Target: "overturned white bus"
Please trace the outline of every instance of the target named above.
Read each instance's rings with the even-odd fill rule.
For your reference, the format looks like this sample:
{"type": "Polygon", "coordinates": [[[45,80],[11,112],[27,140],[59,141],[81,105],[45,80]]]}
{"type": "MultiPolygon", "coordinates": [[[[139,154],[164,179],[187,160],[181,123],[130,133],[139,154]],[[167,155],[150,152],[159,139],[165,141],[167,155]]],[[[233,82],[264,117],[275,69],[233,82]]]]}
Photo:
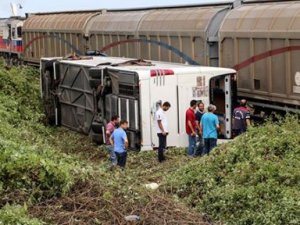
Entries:
{"type": "Polygon", "coordinates": [[[154,117],[158,100],[171,102],[171,107],[167,114],[170,133],[168,137],[168,146],[181,147],[187,146],[187,137],[185,131],[185,113],[192,99],[203,101],[205,105],[212,104],[216,105],[221,124],[221,137],[226,138],[231,138],[231,126],[232,110],[236,102],[236,83],[235,70],[224,68],[207,67],[197,66],[122,58],[102,57],[92,57],[76,60],[57,58],[41,58],[41,92],[49,124],[66,127],[89,135],[99,144],[104,143],[104,127],[113,115],[119,115],[121,119],[125,119],[129,121],[128,137],[131,149],[140,150],[149,150],[157,147],[158,142],[154,124],[154,117]]]}

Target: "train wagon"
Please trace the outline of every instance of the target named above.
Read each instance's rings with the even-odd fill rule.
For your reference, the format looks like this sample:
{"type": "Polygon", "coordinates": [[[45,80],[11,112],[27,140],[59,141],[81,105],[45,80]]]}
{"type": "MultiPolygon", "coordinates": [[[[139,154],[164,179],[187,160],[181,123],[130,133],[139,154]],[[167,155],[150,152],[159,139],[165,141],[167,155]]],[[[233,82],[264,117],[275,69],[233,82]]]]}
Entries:
{"type": "Polygon", "coordinates": [[[105,135],[104,128],[113,115],[119,115],[121,119],[125,119],[129,121],[128,135],[131,149],[144,150],[153,149],[158,143],[154,127],[154,115],[157,109],[157,101],[170,101],[171,109],[167,112],[170,123],[170,134],[168,140],[168,146],[187,147],[187,136],[185,132],[185,112],[189,107],[189,103],[192,99],[201,100],[207,105],[213,102],[217,107],[217,113],[221,122],[223,138],[231,138],[231,127],[232,109],[236,102],[236,94],[235,69],[194,66],[180,64],[122,58],[104,57],[91,57],[83,60],[65,60],[61,58],[42,58],[41,63],[41,92],[45,107],[46,114],[50,123],[63,126],[89,135],[100,144],[104,142],[105,135]]]}
{"type": "Polygon", "coordinates": [[[223,19],[232,6],[228,3],[224,4],[216,4],[192,6],[183,6],[136,10],[110,11],[96,16],[91,22],[91,28],[89,32],[90,40],[90,48],[106,52],[109,56],[142,58],[147,59],[162,61],[196,64],[212,66],[218,66],[218,33],[219,27],[223,19]]]}
{"type": "Polygon", "coordinates": [[[88,48],[88,38],[89,22],[92,18],[100,13],[100,11],[79,11],[75,12],[66,12],[44,13],[38,13],[30,16],[25,22],[23,28],[24,50],[24,61],[33,64],[39,64],[41,58],[44,57],[65,56],[71,54],[84,55],[88,48]]]}
{"type": "Polygon", "coordinates": [[[300,57],[300,1],[286,1],[282,2],[259,4],[245,4],[230,11],[225,18],[219,32],[220,40],[220,66],[235,68],[238,72],[238,80],[239,96],[249,99],[258,108],[265,108],[279,110],[294,110],[300,107],[300,65],[299,61],[300,57]]]}

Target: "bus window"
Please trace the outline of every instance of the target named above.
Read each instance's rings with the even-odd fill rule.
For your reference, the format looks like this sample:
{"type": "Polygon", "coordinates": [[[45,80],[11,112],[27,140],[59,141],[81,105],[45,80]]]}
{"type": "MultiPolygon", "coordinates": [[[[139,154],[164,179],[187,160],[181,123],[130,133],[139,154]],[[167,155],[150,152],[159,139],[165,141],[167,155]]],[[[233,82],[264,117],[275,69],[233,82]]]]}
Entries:
{"type": "Polygon", "coordinates": [[[216,114],[225,114],[225,86],[224,77],[222,76],[220,77],[218,77],[211,79],[211,85],[210,83],[211,93],[211,104],[214,104],[217,108],[216,114]]]}
{"type": "Polygon", "coordinates": [[[12,31],[11,38],[14,39],[15,37],[15,28],[13,26],[12,31]]]}
{"type": "Polygon", "coordinates": [[[21,38],[22,36],[22,27],[20,26],[18,27],[17,28],[17,38],[21,38]]]}

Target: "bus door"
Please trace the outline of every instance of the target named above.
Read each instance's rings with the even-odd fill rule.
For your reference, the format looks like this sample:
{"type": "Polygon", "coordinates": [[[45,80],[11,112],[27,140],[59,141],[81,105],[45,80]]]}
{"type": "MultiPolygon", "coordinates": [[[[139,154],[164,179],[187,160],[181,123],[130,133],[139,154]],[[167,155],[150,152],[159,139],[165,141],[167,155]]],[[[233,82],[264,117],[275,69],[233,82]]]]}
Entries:
{"type": "Polygon", "coordinates": [[[236,103],[236,86],[235,75],[222,75],[217,77],[211,78],[210,83],[210,103],[215,105],[217,108],[216,112],[215,112],[219,119],[220,123],[220,128],[221,132],[220,133],[219,138],[223,138],[228,139],[232,137],[232,116],[233,108],[236,103]]]}

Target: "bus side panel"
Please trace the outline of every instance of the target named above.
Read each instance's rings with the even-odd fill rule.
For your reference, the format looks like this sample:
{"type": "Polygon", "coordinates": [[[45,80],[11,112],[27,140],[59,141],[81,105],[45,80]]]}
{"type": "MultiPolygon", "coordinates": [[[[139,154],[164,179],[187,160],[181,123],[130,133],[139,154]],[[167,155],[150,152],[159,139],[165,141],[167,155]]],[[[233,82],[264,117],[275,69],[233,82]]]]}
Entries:
{"type": "Polygon", "coordinates": [[[167,140],[167,146],[179,147],[178,124],[177,96],[177,80],[176,75],[169,75],[167,76],[162,76],[152,77],[150,81],[151,92],[150,103],[152,111],[151,117],[152,129],[152,143],[156,149],[158,146],[158,141],[157,132],[155,128],[155,113],[157,110],[156,106],[158,101],[166,102],[167,100],[171,104],[171,108],[166,112],[166,116],[168,121],[168,128],[169,134],[167,140]]]}
{"type": "Polygon", "coordinates": [[[140,110],[141,130],[141,134],[142,138],[141,142],[142,142],[141,150],[151,150],[152,148],[152,144],[151,140],[152,134],[151,135],[152,129],[152,123],[151,114],[150,93],[150,86],[149,81],[151,80],[147,79],[149,80],[140,80],[140,110]]]}

